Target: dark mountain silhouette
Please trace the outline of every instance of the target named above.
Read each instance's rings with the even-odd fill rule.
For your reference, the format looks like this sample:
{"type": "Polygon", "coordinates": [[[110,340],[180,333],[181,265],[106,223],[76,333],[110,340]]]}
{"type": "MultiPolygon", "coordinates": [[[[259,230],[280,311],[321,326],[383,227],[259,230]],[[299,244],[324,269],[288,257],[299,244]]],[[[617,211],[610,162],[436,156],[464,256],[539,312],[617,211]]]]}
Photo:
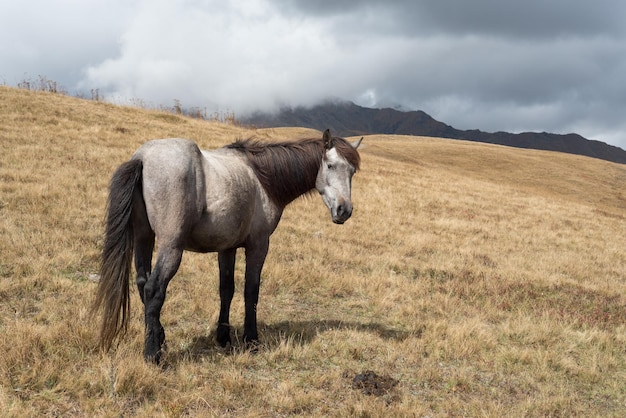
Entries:
{"type": "Polygon", "coordinates": [[[275,114],[257,113],[241,120],[242,123],[259,127],[280,127],[293,126],[310,128],[321,130],[328,128],[337,136],[351,136],[373,134],[396,134],[437,137],[475,141],[524,148],[555,151],[587,156],[619,163],[626,164],[626,150],[595,140],[590,140],[573,133],[564,135],[541,132],[527,132],[516,134],[504,132],[489,133],[478,130],[459,130],[434,119],[423,111],[411,111],[405,112],[389,108],[377,109],[365,108],[350,102],[335,102],[326,103],[310,108],[299,107],[295,108],[286,108],[275,114]]]}

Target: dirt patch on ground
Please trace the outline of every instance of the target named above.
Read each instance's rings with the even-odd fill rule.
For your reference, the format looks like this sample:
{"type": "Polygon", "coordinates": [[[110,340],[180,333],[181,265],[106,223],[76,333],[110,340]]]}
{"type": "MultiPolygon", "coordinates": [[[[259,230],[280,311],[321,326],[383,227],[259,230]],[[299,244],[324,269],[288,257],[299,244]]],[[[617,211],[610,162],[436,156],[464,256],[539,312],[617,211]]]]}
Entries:
{"type": "Polygon", "coordinates": [[[367,395],[382,396],[389,395],[398,383],[398,380],[386,375],[379,375],[373,371],[369,370],[356,374],[352,379],[352,388],[358,390],[367,395]]]}

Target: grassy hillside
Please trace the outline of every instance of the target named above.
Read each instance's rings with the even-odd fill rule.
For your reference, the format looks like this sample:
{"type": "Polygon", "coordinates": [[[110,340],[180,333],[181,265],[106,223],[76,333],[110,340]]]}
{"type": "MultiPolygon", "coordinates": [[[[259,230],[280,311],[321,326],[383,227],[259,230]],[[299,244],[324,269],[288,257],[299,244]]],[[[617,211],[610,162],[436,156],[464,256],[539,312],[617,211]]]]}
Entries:
{"type": "MultiPolygon", "coordinates": [[[[293,416],[623,416],[626,410],[626,166],[576,156],[430,138],[377,136],[365,137],[362,168],[353,181],[354,216],[343,226],[334,225],[318,196],[298,200],[288,208],[273,238],[263,276],[258,314],[262,347],[258,355],[242,351],[238,343],[232,353],[219,351],[212,340],[219,309],[216,255],[185,254],[179,273],[171,283],[162,316],[168,343],[164,369],[142,362],[143,328],[141,303],[133,288],[131,327],[118,348],[106,354],[97,349],[97,322],[87,315],[96,285],[107,184],[113,170],[149,138],[191,137],[203,148],[212,149],[251,135],[275,140],[321,133],[300,129],[249,130],[241,127],[43,93],[0,87],[0,392],[0,410],[8,416],[293,416]],[[368,370],[398,382],[387,390],[368,395],[352,385],[354,376],[368,370]]],[[[240,255],[236,277],[237,289],[231,316],[237,337],[241,336],[243,317],[243,260],[240,255]]]]}

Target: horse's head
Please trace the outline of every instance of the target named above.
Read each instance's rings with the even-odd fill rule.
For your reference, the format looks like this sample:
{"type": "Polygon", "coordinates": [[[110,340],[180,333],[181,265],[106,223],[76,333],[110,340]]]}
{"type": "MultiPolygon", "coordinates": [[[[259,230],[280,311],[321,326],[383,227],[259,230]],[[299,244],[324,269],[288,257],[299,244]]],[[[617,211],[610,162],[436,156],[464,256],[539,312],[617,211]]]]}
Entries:
{"type": "Polygon", "coordinates": [[[317,175],[316,184],[316,188],[321,195],[324,202],[331,212],[332,221],[337,224],[342,224],[352,215],[351,188],[352,177],[359,167],[360,156],[356,150],[359,146],[363,138],[353,144],[351,144],[340,138],[333,138],[328,129],[323,133],[324,149],[324,155],[317,175]]]}

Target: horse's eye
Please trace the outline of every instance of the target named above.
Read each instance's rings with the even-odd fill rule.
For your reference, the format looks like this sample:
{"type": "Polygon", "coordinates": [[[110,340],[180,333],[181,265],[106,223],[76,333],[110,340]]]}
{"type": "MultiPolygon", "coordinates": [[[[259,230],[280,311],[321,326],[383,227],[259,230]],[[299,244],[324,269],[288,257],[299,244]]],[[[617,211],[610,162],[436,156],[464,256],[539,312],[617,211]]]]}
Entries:
{"type": "Polygon", "coordinates": [[[333,165],[329,163],[328,165],[327,163],[327,168],[331,170],[335,167],[333,165]]]}

